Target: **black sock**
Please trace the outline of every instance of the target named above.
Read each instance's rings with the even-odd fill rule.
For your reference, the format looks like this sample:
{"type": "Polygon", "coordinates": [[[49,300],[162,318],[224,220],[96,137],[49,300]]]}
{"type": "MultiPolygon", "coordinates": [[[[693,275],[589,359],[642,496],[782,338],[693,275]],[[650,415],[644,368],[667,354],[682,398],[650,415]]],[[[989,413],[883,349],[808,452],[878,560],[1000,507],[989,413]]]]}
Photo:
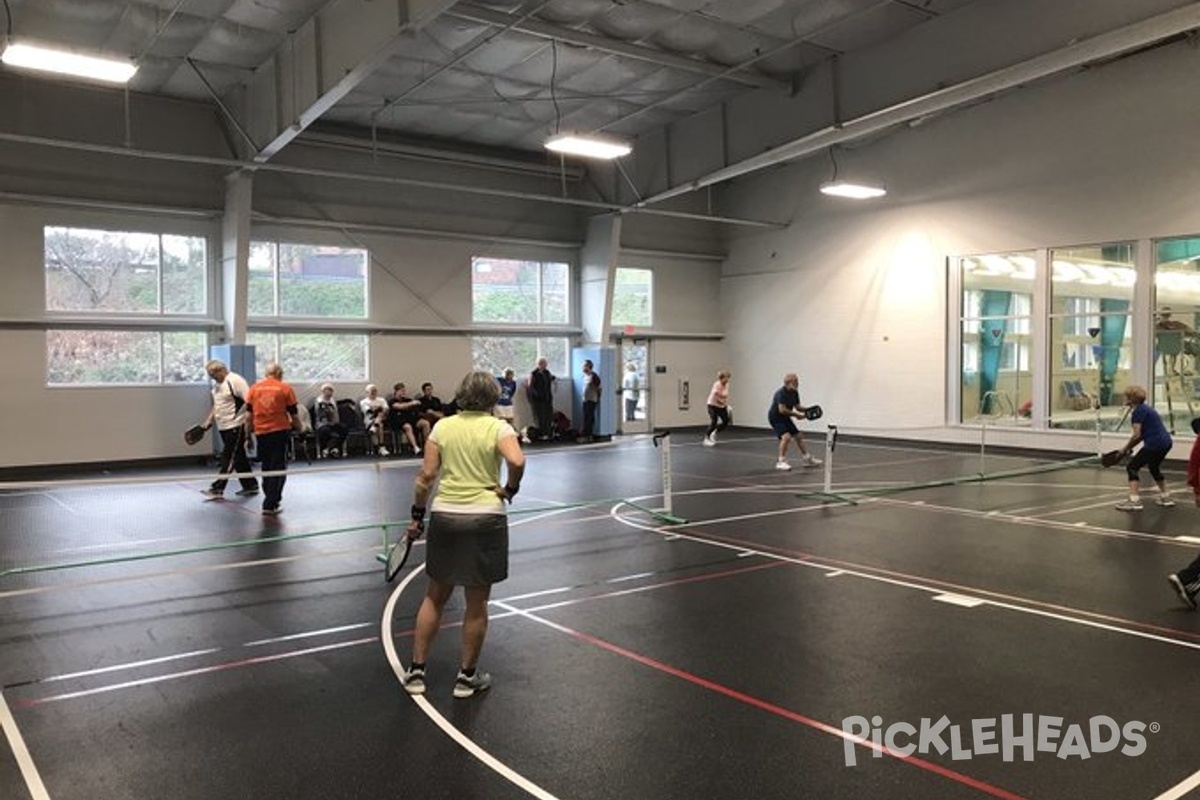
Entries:
{"type": "Polygon", "coordinates": [[[425,662],[417,662],[413,661],[410,665],[410,671],[420,670],[424,670],[425,666],[426,666],[425,662]]]}
{"type": "Polygon", "coordinates": [[[474,676],[476,672],[476,667],[466,668],[465,667],[460,670],[464,676],[469,678],[474,676]]]}

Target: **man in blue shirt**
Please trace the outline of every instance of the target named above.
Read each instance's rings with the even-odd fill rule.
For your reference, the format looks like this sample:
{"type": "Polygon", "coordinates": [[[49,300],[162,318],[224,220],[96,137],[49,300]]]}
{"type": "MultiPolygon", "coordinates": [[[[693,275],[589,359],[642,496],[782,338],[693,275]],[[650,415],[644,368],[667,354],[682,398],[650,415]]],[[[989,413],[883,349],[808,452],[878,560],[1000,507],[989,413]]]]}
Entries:
{"type": "Polygon", "coordinates": [[[768,420],[779,441],[778,460],[775,469],[782,470],[790,470],[791,466],[786,458],[788,443],[794,441],[802,459],[803,467],[814,467],[820,465],[821,461],[814,458],[806,449],[803,436],[794,424],[794,419],[805,418],[805,407],[801,404],[798,392],[798,376],[792,372],[784,376],[783,386],[775,392],[768,414],[768,420]]]}
{"type": "Polygon", "coordinates": [[[1159,489],[1157,505],[1167,507],[1174,506],[1175,502],[1169,495],[1160,466],[1174,443],[1157,411],[1146,403],[1147,395],[1145,388],[1132,384],[1124,390],[1126,405],[1131,407],[1131,437],[1121,452],[1127,456],[1140,441],[1142,447],[1129,461],[1126,468],[1129,484],[1129,498],[1116,506],[1120,511],[1140,511],[1143,507],[1140,497],[1140,469],[1145,466],[1159,489]]]}

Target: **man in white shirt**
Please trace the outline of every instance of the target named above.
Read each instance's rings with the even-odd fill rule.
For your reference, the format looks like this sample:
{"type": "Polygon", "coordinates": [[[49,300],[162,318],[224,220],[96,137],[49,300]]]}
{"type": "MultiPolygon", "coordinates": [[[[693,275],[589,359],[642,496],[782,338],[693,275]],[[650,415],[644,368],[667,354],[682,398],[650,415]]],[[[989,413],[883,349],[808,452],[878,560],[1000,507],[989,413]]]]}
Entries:
{"type": "Polygon", "coordinates": [[[206,431],[215,424],[222,441],[222,451],[219,458],[219,475],[210,488],[202,491],[207,497],[214,499],[223,498],[230,471],[237,473],[241,488],[236,494],[244,496],[255,495],[260,490],[245,450],[245,397],[249,387],[244,377],[228,370],[228,366],[219,360],[213,359],[206,363],[206,371],[214,383],[212,389],[213,405],[203,424],[206,431]]]}

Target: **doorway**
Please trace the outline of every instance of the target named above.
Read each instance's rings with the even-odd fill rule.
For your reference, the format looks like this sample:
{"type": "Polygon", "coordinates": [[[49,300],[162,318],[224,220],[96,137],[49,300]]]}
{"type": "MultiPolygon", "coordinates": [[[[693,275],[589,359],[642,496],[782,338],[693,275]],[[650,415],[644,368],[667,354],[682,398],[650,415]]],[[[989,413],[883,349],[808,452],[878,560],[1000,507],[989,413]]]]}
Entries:
{"type": "Polygon", "coordinates": [[[649,380],[650,348],[648,340],[630,339],[622,339],[619,346],[620,368],[622,392],[619,396],[619,428],[622,434],[645,433],[650,431],[652,422],[649,411],[651,390],[649,380]]]}

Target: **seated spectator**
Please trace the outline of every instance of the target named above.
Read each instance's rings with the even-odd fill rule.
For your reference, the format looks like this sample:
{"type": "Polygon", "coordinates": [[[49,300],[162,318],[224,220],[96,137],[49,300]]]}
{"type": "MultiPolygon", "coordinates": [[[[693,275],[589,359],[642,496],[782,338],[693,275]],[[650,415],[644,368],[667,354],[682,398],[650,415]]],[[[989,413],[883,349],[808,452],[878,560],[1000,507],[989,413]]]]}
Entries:
{"type": "Polygon", "coordinates": [[[411,447],[415,455],[421,455],[421,451],[416,438],[416,428],[419,422],[420,408],[420,402],[408,396],[404,382],[394,384],[393,396],[388,400],[388,408],[387,424],[394,434],[398,443],[404,438],[411,447]]]}
{"type": "Polygon", "coordinates": [[[418,398],[420,405],[420,417],[417,428],[419,439],[424,442],[433,426],[446,415],[444,406],[441,400],[433,394],[433,384],[427,381],[421,386],[422,395],[418,398]]]}
{"type": "Polygon", "coordinates": [[[341,424],[337,404],[333,397],[334,387],[326,382],[321,388],[321,393],[314,404],[315,429],[320,453],[322,458],[334,458],[341,457],[343,444],[348,430],[341,424]]]}
{"type": "Polygon", "coordinates": [[[383,397],[379,396],[377,386],[370,383],[366,388],[367,395],[359,402],[368,436],[377,454],[385,457],[390,455],[384,440],[385,434],[385,426],[388,410],[388,403],[383,397]]]}

